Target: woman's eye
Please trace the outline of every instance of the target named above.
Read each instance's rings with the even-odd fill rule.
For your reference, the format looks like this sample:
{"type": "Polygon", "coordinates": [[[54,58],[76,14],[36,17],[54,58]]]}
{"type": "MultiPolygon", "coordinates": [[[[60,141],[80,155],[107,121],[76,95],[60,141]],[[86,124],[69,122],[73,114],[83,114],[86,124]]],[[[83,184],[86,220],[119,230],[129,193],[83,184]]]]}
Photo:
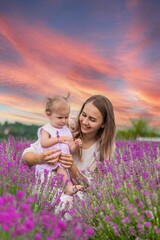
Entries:
{"type": "Polygon", "coordinates": [[[96,120],[94,118],[90,118],[90,121],[95,122],[96,120]]]}

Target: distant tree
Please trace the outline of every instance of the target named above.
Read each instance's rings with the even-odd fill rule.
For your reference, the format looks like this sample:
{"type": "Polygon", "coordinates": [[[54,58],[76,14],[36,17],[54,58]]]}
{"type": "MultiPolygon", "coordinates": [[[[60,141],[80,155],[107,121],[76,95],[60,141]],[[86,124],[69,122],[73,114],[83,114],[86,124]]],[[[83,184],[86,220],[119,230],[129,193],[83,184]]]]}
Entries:
{"type": "Polygon", "coordinates": [[[22,138],[31,140],[35,139],[33,140],[37,139],[37,129],[40,127],[36,125],[26,125],[18,122],[12,123],[10,123],[6,121],[4,124],[0,124],[0,141],[3,141],[9,138],[7,137],[11,135],[14,136],[16,138],[22,138]]]}
{"type": "Polygon", "coordinates": [[[159,133],[158,135],[158,130],[156,128],[152,127],[149,126],[149,121],[145,119],[140,119],[136,120],[131,120],[131,127],[126,129],[120,130],[117,131],[117,136],[116,134],[117,139],[136,139],[138,136],[143,137],[159,137],[160,135],[159,133]]]}

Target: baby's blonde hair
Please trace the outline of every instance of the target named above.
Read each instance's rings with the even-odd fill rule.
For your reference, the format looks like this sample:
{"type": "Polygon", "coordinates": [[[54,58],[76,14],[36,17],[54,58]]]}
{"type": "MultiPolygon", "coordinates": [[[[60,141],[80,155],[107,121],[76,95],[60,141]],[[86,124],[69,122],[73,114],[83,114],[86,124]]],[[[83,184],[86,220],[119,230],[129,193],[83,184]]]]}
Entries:
{"type": "Polygon", "coordinates": [[[66,107],[69,107],[69,100],[70,94],[68,93],[67,97],[65,97],[60,95],[56,95],[52,97],[47,97],[44,103],[45,107],[45,112],[48,116],[49,115],[54,111],[66,109],[66,107]]]}

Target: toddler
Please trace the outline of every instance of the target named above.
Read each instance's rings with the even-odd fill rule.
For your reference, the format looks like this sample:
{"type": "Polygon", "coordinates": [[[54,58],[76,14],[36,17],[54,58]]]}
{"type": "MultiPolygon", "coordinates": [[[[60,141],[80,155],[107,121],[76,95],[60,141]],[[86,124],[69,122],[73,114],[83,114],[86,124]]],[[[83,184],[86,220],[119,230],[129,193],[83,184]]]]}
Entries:
{"type": "MultiPolygon", "coordinates": [[[[82,146],[82,141],[79,139],[73,140],[73,137],[71,132],[67,126],[68,124],[68,120],[70,112],[70,106],[68,100],[69,96],[67,97],[59,96],[59,95],[51,98],[47,98],[45,104],[45,112],[50,121],[49,123],[43,126],[38,129],[38,135],[39,143],[38,152],[41,153],[45,150],[49,149],[60,148],[62,153],[70,154],[75,152],[77,150],[82,146]]],[[[65,193],[68,195],[72,195],[83,188],[82,185],[73,185],[70,179],[69,173],[67,169],[63,168],[59,162],[58,162],[53,165],[45,164],[40,164],[36,165],[36,170],[39,174],[44,173],[44,169],[50,171],[54,170],[55,171],[59,174],[63,175],[63,184],[65,187],[65,193]]]]}

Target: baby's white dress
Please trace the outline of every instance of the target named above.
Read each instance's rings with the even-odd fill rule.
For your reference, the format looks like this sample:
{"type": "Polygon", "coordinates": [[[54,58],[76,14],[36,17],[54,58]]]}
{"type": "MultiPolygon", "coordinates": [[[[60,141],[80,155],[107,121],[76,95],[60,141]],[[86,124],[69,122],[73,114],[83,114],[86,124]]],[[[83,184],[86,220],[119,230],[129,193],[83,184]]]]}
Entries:
{"type": "MultiPolygon", "coordinates": [[[[72,135],[71,131],[65,125],[63,128],[59,129],[54,127],[49,123],[39,128],[37,132],[38,138],[38,142],[37,146],[36,153],[41,153],[45,150],[52,149],[61,149],[62,153],[70,154],[70,152],[67,142],[66,144],[62,143],[58,143],[48,148],[43,148],[41,145],[41,135],[42,129],[49,133],[51,137],[57,138],[66,136],[72,139],[73,138],[72,135]]],[[[43,173],[45,169],[48,171],[50,171],[55,170],[58,166],[61,167],[61,164],[58,162],[53,165],[45,164],[37,164],[36,167],[36,173],[43,173]]]]}

